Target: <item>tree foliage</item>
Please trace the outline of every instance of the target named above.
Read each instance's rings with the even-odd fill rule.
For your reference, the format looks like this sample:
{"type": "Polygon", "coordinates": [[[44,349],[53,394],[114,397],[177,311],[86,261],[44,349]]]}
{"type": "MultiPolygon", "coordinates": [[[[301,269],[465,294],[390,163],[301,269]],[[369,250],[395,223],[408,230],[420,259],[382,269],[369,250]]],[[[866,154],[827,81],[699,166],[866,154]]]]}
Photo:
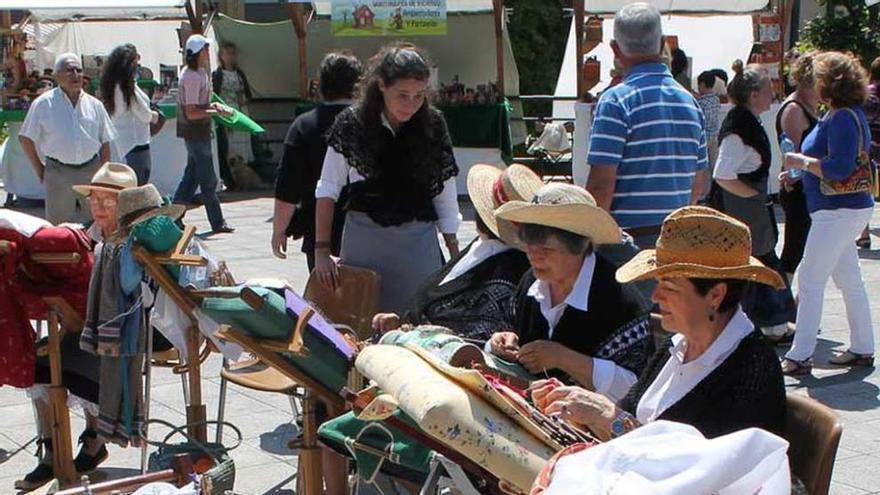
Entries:
{"type": "Polygon", "coordinates": [[[508,22],[508,30],[520,77],[520,93],[525,94],[552,94],[555,89],[556,82],[563,58],[571,21],[563,15],[563,3],[559,0],[506,0],[505,6],[513,10],[508,22]]]}
{"type": "Polygon", "coordinates": [[[800,31],[800,46],[802,50],[818,49],[823,50],[848,51],[854,53],[867,67],[880,53],[880,3],[866,8],[864,0],[821,0],[820,4],[827,6],[827,14],[822,17],[817,17],[807,22],[800,31]]]}

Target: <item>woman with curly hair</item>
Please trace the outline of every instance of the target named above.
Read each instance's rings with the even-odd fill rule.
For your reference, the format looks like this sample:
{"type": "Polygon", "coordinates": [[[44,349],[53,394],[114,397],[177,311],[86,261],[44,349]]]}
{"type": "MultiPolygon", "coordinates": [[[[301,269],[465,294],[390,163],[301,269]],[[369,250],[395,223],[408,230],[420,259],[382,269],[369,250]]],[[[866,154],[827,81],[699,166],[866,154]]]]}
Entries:
{"type": "Polygon", "coordinates": [[[151,168],[150,147],[150,124],[159,120],[159,114],[150,108],[150,98],[136,85],[136,74],[140,57],[135,46],[131,44],[125,44],[116,47],[108,57],[101,76],[100,87],[100,95],[106,109],[117,131],[117,137],[112,145],[114,154],[118,160],[124,160],[136,173],[139,186],[149,182],[151,168]]]}
{"type": "Polygon", "coordinates": [[[450,137],[442,114],[426,101],[431,66],[419,49],[412,44],[393,44],[384,47],[371,59],[360,88],[360,97],[356,104],[340,113],[327,135],[328,147],[317,188],[315,260],[317,277],[326,287],[334,287],[339,283],[337,262],[373,269],[382,276],[377,311],[400,314],[405,310],[407,302],[428,277],[442,267],[442,255],[436,234],[439,229],[452,256],[459,254],[456,235],[460,222],[455,177],[458,173],[450,137]],[[334,206],[344,186],[348,188],[340,260],[331,257],[331,229],[334,206]]]}
{"type": "Polygon", "coordinates": [[[790,375],[810,374],[822,311],[825,286],[830,276],[842,292],[851,334],[851,344],[849,349],[836,355],[829,361],[834,365],[873,366],[874,339],[869,300],[862,276],[855,240],[872,215],[874,202],[871,192],[845,192],[826,181],[839,181],[849,178],[855,171],[860,154],[869,152],[871,140],[868,121],[863,108],[868,94],[868,79],[866,71],[855,56],[838,52],[823,52],[813,59],[813,74],[819,99],[829,107],[829,111],[806,137],[801,147],[803,153],[786,153],[784,161],[784,169],[803,169],[803,187],[812,222],[807,238],[803,260],[798,269],[799,301],[797,313],[797,326],[793,344],[783,361],[783,371],[790,375]]]}

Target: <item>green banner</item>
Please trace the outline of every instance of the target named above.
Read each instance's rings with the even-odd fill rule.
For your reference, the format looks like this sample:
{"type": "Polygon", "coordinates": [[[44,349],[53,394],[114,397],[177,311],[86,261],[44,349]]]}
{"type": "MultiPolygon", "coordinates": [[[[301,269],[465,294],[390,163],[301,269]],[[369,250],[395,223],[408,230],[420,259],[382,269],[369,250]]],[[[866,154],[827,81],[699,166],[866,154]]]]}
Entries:
{"type": "Polygon", "coordinates": [[[332,0],[331,20],[332,32],[335,36],[398,36],[443,35],[447,34],[446,0],[332,0]]]}

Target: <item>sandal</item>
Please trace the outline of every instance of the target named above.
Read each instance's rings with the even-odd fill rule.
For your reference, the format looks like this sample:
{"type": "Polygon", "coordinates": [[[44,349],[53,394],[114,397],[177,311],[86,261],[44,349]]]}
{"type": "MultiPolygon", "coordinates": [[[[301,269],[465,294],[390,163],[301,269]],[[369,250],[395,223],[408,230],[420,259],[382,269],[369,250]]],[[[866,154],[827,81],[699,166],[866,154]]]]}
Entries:
{"type": "Polygon", "coordinates": [[[786,332],[781,335],[765,335],[765,338],[772,344],[777,346],[781,346],[790,345],[793,341],[795,333],[795,326],[792,322],[788,322],[786,332]]]}
{"type": "Polygon", "coordinates": [[[856,246],[860,249],[870,249],[871,247],[871,240],[870,236],[866,236],[868,237],[860,237],[860,238],[856,240],[856,246]]]}
{"type": "Polygon", "coordinates": [[[783,358],[781,363],[782,371],[784,375],[793,377],[810,375],[812,371],[812,361],[809,359],[803,361],[799,361],[788,358],[783,358]]]}
{"type": "Polygon", "coordinates": [[[95,455],[90,455],[86,453],[86,439],[97,439],[98,435],[95,430],[87,429],[80,435],[78,442],[82,447],[74,460],[74,464],[77,474],[87,474],[94,470],[110,456],[105,445],[102,445],[95,455]]]}
{"type": "Polygon", "coordinates": [[[859,354],[848,351],[844,351],[836,354],[836,355],[829,359],[829,363],[836,365],[866,367],[873,367],[874,363],[874,356],[867,354],[859,354]]]}
{"type": "Polygon", "coordinates": [[[41,460],[37,467],[20,480],[16,480],[13,487],[17,490],[26,492],[34,490],[44,485],[54,479],[54,470],[50,460],[50,464],[43,463],[43,456],[44,448],[51,451],[52,447],[52,440],[49,438],[42,438],[37,440],[37,449],[36,456],[41,460]]]}

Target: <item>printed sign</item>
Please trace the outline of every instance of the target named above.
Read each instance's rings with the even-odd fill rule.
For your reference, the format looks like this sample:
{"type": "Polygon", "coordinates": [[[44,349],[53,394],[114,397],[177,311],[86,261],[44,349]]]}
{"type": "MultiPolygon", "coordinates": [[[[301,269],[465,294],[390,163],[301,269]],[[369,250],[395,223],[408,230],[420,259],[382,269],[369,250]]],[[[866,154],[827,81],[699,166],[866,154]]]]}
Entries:
{"type": "Polygon", "coordinates": [[[337,36],[397,36],[446,35],[446,0],[333,0],[331,18],[332,33],[337,36]]]}

